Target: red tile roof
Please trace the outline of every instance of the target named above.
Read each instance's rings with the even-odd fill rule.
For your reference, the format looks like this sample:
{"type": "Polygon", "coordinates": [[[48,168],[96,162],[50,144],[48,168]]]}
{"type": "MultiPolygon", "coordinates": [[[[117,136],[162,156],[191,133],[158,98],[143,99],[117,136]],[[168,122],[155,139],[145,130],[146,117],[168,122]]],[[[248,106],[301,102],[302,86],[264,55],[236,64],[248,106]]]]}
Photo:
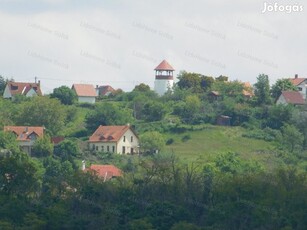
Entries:
{"type": "Polygon", "coordinates": [[[126,125],[127,126],[103,126],[101,124],[89,139],[89,142],[118,142],[120,139],[129,128],[130,130],[130,126],[126,125]]]}
{"type": "Polygon", "coordinates": [[[4,126],[4,131],[7,132],[12,132],[15,134],[16,134],[18,142],[19,141],[30,141],[31,139],[31,135],[35,134],[36,136],[41,137],[42,137],[44,132],[44,128],[42,127],[21,126],[20,126],[4,126]]]}
{"type": "Polygon", "coordinates": [[[175,69],[165,60],[164,60],[153,70],[161,70],[165,71],[163,70],[170,71],[174,71],[175,69]]]}
{"type": "Polygon", "coordinates": [[[60,136],[56,136],[58,137],[51,137],[51,142],[56,145],[57,144],[58,144],[63,141],[65,140],[65,138],[60,136]]]}
{"type": "Polygon", "coordinates": [[[85,171],[90,172],[92,172],[98,176],[105,179],[103,181],[111,179],[113,177],[119,177],[123,175],[122,171],[118,168],[113,165],[91,165],[90,167],[85,169],[85,171]]]}
{"type": "Polygon", "coordinates": [[[301,105],[305,103],[303,96],[298,92],[296,91],[282,91],[282,94],[281,95],[285,98],[286,102],[290,104],[301,105]]]}
{"type": "Polygon", "coordinates": [[[300,84],[305,80],[307,79],[305,78],[292,78],[290,79],[289,79],[291,83],[295,86],[299,85],[300,84]]]}
{"type": "Polygon", "coordinates": [[[78,97],[79,96],[94,97],[98,96],[96,94],[96,92],[93,85],[87,84],[73,84],[72,89],[75,90],[75,91],[78,97]]]}
{"type": "Polygon", "coordinates": [[[38,96],[42,96],[42,93],[40,88],[40,84],[38,83],[31,83],[19,82],[15,82],[9,81],[7,84],[7,85],[9,88],[11,95],[13,96],[17,94],[25,95],[32,89],[36,92],[38,96]]]}

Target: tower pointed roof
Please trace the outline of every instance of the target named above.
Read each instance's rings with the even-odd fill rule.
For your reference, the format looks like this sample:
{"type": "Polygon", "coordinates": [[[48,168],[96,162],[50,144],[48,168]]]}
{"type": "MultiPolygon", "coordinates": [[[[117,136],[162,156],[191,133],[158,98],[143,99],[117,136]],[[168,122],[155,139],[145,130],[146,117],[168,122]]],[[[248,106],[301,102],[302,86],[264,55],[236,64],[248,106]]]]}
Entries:
{"type": "Polygon", "coordinates": [[[174,71],[175,69],[165,60],[164,60],[153,70],[159,70],[166,71],[164,70],[169,71],[174,71]]]}

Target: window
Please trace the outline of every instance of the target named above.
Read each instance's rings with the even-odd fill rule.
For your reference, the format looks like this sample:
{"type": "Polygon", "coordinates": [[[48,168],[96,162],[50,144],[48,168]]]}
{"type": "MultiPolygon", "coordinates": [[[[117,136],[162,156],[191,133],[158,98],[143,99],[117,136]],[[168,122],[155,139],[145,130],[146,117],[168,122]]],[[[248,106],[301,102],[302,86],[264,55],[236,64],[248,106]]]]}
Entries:
{"type": "Polygon", "coordinates": [[[126,141],[126,137],[124,135],[123,140],[124,143],[126,141]]]}
{"type": "Polygon", "coordinates": [[[133,142],[133,136],[131,136],[131,142],[133,142]]]}
{"type": "Polygon", "coordinates": [[[114,154],[115,150],[115,146],[112,146],[112,151],[114,154]]]}
{"type": "Polygon", "coordinates": [[[101,151],[104,152],[104,146],[101,146],[101,151]]]}
{"type": "Polygon", "coordinates": [[[132,147],[130,153],[133,154],[134,153],[134,149],[132,147]]]}
{"type": "Polygon", "coordinates": [[[96,146],[96,151],[98,151],[98,146],[96,146]]]}
{"type": "Polygon", "coordinates": [[[110,150],[108,145],[107,148],[107,152],[111,151],[110,150]]]}
{"type": "Polygon", "coordinates": [[[300,87],[298,87],[298,91],[302,91],[302,88],[300,87]]]}
{"type": "Polygon", "coordinates": [[[125,146],[123,146],[122,149],[122,154],[125,154],[125,146]]]}

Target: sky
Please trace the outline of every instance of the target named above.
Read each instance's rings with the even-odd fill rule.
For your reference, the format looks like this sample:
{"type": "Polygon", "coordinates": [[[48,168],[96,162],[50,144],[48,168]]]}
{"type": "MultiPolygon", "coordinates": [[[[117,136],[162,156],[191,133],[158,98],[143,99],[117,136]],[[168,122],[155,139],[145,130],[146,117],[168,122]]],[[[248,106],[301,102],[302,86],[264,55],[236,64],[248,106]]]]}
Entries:
{"type": "Polygon", "coordinates": [[[255,83],[258,75],[263,73],[268,75],[271,83],[281,78],[292,77],[297,74],[301,77],[307,77],[307,54],[306,50],[307,30],[307,2],[300,0],[295,1],[223,0],[206,1],[202,0],[99,0],[0,0],[0,75],[22,82],[34,82],[36,77],[40,80],[42,89],[45,94],[51,93],[54,88],[64,85],[71,87],[75,83],[99,85],[108,85],[130,92],[137,84],[144,83],[153,88],[155,76],[154,68],[165,58],[174,68],[176,77],[182,70],[199,73],[208,76],[217,77],[221,75],[228,76],[230,80],[255,83]]]}

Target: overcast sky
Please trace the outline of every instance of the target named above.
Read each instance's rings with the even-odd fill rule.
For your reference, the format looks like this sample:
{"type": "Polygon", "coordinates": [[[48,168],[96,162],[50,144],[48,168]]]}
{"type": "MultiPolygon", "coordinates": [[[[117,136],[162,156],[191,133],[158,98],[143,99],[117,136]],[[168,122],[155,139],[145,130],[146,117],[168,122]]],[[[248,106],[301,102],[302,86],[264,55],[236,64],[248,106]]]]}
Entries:
{"type": "Polygon", "coordinates": [[[254,84],[259,73],[268,74],[272,83],[279,78],[290,77],[296,74],[307,78],[307,54],[306,50],[307,32],[307,2],[300,0],[295,1],[223,0],[206,1],[202,0],[107,0],[103,1],[93,0],[82,1],[74,0],[0,0],[0,74],[6,77],[12,77],[17,81],[34,81],[35,76],[40,79],[44,93],[50,93],[53,89],[62,85],[70,86],[74,83],[87,83],[95,85],[108,85],[128,91],[132,90],[139,82],[154,86],[154,69],[164,58],[176,69],[175,76],[182,70],[212,76],[227,75],[232,80],[248,81],[254,84]],[[277,4],[277,10],[262,12],[266,3],[277,4]],[[285,12],[287,5],[291,5],[291,10],[300,12],[285,12]]]}

